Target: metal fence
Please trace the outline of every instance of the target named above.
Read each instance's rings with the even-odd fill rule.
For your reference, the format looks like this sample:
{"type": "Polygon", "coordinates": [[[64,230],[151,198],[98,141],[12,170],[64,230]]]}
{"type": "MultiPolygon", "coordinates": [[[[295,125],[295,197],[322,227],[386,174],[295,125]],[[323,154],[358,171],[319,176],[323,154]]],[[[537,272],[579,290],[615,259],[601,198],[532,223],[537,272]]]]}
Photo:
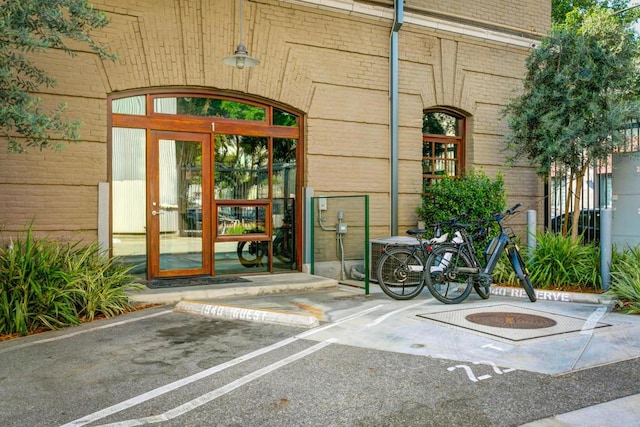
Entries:
{"type": "MultiPolygon", "coordinates": [[[[599,237],[599,215],[600,209],[612,208],[613,196],[612,192],[613,184],[612,155],[604,162],[596,162],[588,170],[584,178],[581,195],[580,215],[578,225],[578,231],[583,234],[584,241],[597,241],[599,237]]],[[[566,203],[567,193],[574,194],[576,185],[572,182],[568,174],[552,173],[545,189],[545,228],[558,232],[562,229],[563,218],[567,213],[571,215],[574,211],[574,201],[572,196],[568,207],[566,203]]],[[[640,152],[640,121],[635,121],[628,124],[622,131],[625,135],[626,142],[616,153],[640,152]]]]}

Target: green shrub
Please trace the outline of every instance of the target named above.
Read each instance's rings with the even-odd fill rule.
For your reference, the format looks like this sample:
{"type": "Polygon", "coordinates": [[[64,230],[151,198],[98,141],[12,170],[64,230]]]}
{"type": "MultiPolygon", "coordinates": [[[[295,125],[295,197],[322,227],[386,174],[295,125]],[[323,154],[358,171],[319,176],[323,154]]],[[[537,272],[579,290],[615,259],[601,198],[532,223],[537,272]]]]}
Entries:
{"type": "Polygon", "coordinates": [[[569,289],[575,287],[601,289],[601,281],[599,269],[600,261],[600,248],[592,244],[583,244],[580,240],[576,241],[572,240],[570,236],[564,236],[550,232],[537,233],[536,238],[537,242],[535,251],[528,261],[527,265],[531,274],[531,280],[535,287],[543,289],[551,288],[560,289],[569,289]]]}
{"type": "MultiPolygon", "coordinates": [[[[570,236],[564,236],[550,232],[536,234],[537,244],[533,254],[528,254],[526,250],[522,251],[534,287],[540,289],[549,289],[572,290],[578,287],[583,289],[590,288],[601,289],[601,279],[599,270],[600,258],[600,251],[598,247],[592,244],[583,244],[579,241],[573,241],[570,236]]],[[[517,285],[519,282],[506,256],[503,256],[497,266],[493,276],[496,283],[501,283],[517,285]]]]}
{"type": "Polygon", "coordinates": [[[424,188],[424,193],[428,195],[423,198],[422,205],[416,209],[418,217],[427,224],[444,221],[450,218],[466,213],[465,221],[471,221],[486,218],[505,209],[506,200],[503,177],[499,174],[493,181],[483,172],[471,171],[457,178],[449,177],[443,177],[424,188]]]}
{"type": "Polygon", "coordinates": [[[619,300],[618,305],[621,310],[626,313],[640,314],[640,245],[633,248],[629,248],[620,253],[614,253],[611,268],[611,286],[608,294],[616,296],[619,300]]]}
{"type": "MultiPolygon", "coordinates": [[[[444,176],[423,189],[426,195],[422,201],[422,205],[415,210],[419,218],[427,225],[446,221],[453,217],[461,217],[461,222],[472,222],[488,218],[504,210],[506,201],[503,178],[500,174],[493,180],[481,171],[471,171],[457,178],[444,176]]],[[[492,237],[497,230],[497,225],[493,223],[485,226],[491,229],[480,235],[474,232],[475,230],[469,230],[474,237],[474,246],[478,254],[482,254],[487,244],[487,236],[492,237]]],[[[455,230],[444,227],[442,232],[451,233],[455,230]]]]}
{"type": "Polygon", "coordinates": [[[103,258],[99,253],[97,244],[81,247],[76,243],[61,242],[54,240],[35,238],[30,226],[23,237],[18,239],[7,249],[0,249],[0,334],[11,334],[18,333],[24,335],[40,328],[55,329],[59,327],[77,324],[85,319],[92,319],[98,314],[108,316],[120,313],[128,307],[127,290],[134,280],[125,267],[114,264],[113,259],[103,258]]]}
{"type": "Polygon", "coordinates": [[[132,267],[117,263],[114,259],[100,255],[99,244],[92,244],[77,251],[73,259],[74,263],[69,270],[73,271],[71,284],[78,290],[76,297],[76,305],[80,318],[84,320],[92,320],[98,315],[109,317],[119,314],[127,310],[130,306],[128,294],[129,291],[141,288],[141,285],[131,283],[136,278],[129,273],[132,267]]]}

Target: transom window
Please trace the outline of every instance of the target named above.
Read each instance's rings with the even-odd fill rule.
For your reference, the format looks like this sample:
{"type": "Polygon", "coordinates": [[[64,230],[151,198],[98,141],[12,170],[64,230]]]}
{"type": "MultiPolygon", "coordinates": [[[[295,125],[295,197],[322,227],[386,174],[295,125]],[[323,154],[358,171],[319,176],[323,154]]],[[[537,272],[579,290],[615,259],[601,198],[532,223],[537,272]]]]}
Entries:
{"type": "Polygon", "coordinates": [[[296,270],[300,266],[302,229],[300,171],[302,123],[301,115],[270,104],[243,98],[233,98],[226,94],[202,93],[197,90],[184,89],[179,92],[165,93],[158,91],[111,99],[111,135],[110,146],[113,254],[138,266],[136,271],[149,279],[174,276],[238,274],[296,270]]]}
{"type": "Polygon", "coordinates": [[[423,148],[422,153],[423,184],[425,189],[436,180],[444,176],[456,177],[461,175],[463,171],[463,158],[465,118],[447,111],[437,110],[425,110],[423,117],[423,148]]]}

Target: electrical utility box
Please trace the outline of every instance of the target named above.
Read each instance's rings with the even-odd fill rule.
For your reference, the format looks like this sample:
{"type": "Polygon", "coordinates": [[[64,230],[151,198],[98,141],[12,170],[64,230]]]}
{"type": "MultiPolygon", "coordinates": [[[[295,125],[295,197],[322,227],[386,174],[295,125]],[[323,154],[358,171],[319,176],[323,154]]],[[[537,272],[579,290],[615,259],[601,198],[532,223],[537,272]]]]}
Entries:
{"type": "Polygon", "coordinates": [[[612,206],[613,210],[612,231],[612,243],[620,250],[628,246],[633,247],[640,245],[640,157],[636,155],[614,154],[612,161],[612,206]]]}

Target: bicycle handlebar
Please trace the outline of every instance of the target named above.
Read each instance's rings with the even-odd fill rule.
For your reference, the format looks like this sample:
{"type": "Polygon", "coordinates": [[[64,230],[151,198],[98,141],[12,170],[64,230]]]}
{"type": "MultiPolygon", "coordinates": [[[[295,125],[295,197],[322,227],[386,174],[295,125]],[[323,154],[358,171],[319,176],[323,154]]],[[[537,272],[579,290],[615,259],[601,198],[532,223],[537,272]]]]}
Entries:
{"type": "Polygon", "coordinates": [[[480,222],[484,222],[493,221],[500,222],[505,218],[509,216],[513,215],[518,212],[518,208],[522,207],[522,203],[518,203],[503,212],[496,212],[492,217],[480,220],[478,221],[480,222]]]}
{"type": "Polygon", "coordinates": [[[517,204],[513,206],[513,207],[509,209],[505,212],[506,214],[505,216],[511,215],[515,213],[516,213],[517,209],[521,207],[522,205],[522,203],[517,203],[517,204]]]}
{"type": "MultiPolygon", "coordinates": [[[[447,225],[456,228],[469,228],[473,226],[473,224],[467,223],[462,223],[458,222],[459,218],[469,215],[466,211],[455,217],[453,217],[445,221],[429,224],[428,227],[435,230],[436,237],[439,237],[442,232],[442,227],[447,225]]],[[[477,225],[481,225],[486,222],[493,221],[499,222],[503,219],[518,212],[517,209],[521,208],[523,203],[518,203],[503,212],[498,212],[491,217],[475,221],[473,222],[477,225]]],[[[414,235],[422,234],[426,233],[426,229],[413,229],[411,230],[407,230],[407,234],[414,235]]]]}
{"type": "MultiPolygon", "coordinates": [[[[442,234],[442,228],[445,226],[454,227],[459,225],[458,220],[463,217],[468,215],[468,211],[463,211],[459,216],[450,218],[447,220],[427,225],[427,228],[434,230],[435,237],[440,237],[442,234]]],[[[412,235],[421,235],[426,233],[428,229],[411,229],[406,231],[407,234],[412,235]]]]}

